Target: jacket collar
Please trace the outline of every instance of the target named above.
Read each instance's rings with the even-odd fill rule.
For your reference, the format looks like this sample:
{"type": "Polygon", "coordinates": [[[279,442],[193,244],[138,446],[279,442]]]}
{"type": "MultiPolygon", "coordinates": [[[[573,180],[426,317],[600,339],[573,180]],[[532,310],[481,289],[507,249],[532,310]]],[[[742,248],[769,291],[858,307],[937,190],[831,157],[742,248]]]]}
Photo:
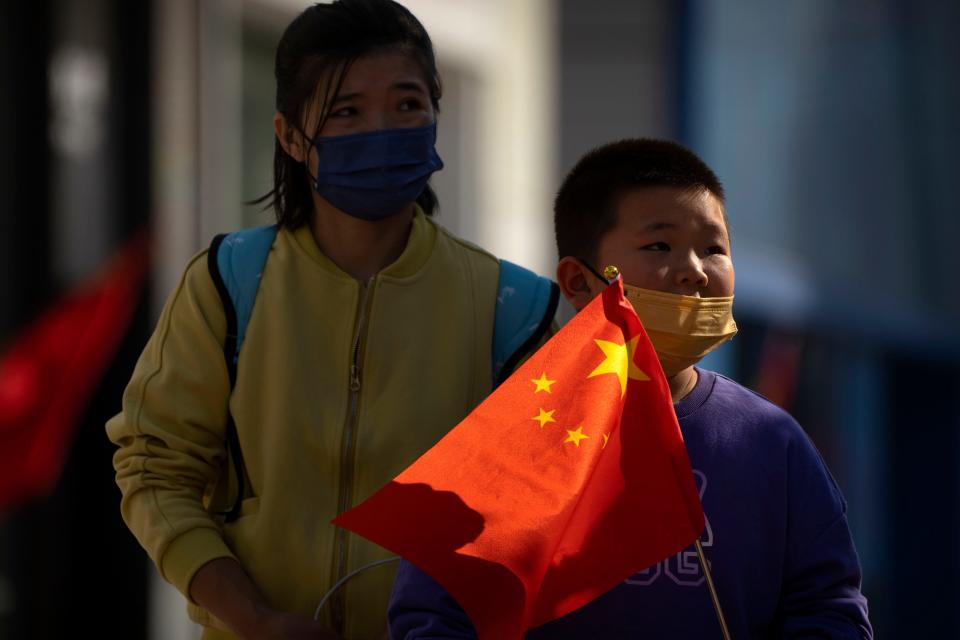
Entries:
{"type": "MultiPolygon", "coordinates": [[[[406,247],[398,259],[381,271],[379,275],[402,279],[415,275],[423,268],[432,253],[437,233],[436,226],[417,205],[406,247]]],[[[314,238],[309,224],[303,224],[292,233],[297,245],[317,264],[334,275],[344,278],[352,278],[331,261],[318,247],[314,238]]]]}

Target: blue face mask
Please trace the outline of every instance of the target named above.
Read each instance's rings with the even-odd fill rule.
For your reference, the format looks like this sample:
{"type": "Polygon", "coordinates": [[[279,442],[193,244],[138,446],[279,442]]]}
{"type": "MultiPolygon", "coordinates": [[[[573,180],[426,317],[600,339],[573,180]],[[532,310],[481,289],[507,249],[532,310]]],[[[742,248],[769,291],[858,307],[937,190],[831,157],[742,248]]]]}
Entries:
{"type": "Polygon", "coordinates": [[[425,187],[430,176],[444,166],[435,149],[436,122],[425,127],[389,129],[335,137],[316,138],[313,142],[317,152],[318,164],[314,187],[316,192],[338,209],[357,218],[373,221],[380,220],[399,213],[416,200],[425,187]]]}

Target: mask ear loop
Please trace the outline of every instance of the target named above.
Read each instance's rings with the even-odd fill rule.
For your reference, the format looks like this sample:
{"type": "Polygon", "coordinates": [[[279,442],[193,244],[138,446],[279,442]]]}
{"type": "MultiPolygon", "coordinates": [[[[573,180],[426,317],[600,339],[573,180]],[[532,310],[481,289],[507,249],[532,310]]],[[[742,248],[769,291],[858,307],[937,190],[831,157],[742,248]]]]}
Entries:
{"type": "Polygon", "coordinates": [[[309,169],[309,156],[311,152],[315,153],[319,156],[319,151],[316,146],[315,138],[311,138],[300,126],[291,122],[291,126],[302,136],[305,141],[309,143],[309,146],[302,163],[307,174],[313,184],[314,190],[317,190],[319,186],[317,182],[318,178],[312,174],[309,169]]]}
{"type": "Polygon", "coordinates": [[[309,136],[304,129],[291,121],[292,126],[309,142],[309,149],[305,156],[304,164],[305,170],[312,182],[315,191],[319,191],[318,177],[311,174],[309,168],[309,156],[310,152],[316,153],[318,158],[318,173],[319,171],[319,157],[320,151],[316,142],[322,129],[325,125],[332,109],[332,103],[335,97],[339,92],[348,71],[355,58],[345,60],[343,65],[337,73],[336,83],[328,86],[322,105],[322,111],[313,136],[309,136]]]}
{"type": "Polygon", "coordinates": [[[309,145],[305,154],[303,164],[306,172],[312,183],[315,191],[319,190],[318,175],[314,176],[309,169],[309,157],[310,153],[315,153],[318,158],[318,172],[319,170],[319,157],[320,151],[317,145],[317,139],[329,116],[332,105],[331,103],[333,98],[339,91],[346,73],[349,63],[340,71],[336,85],[330,89],[329,88],[324,100],[320,117],[313,136],[308,135],[306,131],[298,124],[293,119],[289,119],[290,124],[302,137],[309,145]]]}
{"type": "Polygon", "coordinates": [[[579,262],[592,274],[598,279],[606,285],[610,285],[613,281],[606,278],[593,268],[589,262],[581,258],[574,258],[579,262]]]}

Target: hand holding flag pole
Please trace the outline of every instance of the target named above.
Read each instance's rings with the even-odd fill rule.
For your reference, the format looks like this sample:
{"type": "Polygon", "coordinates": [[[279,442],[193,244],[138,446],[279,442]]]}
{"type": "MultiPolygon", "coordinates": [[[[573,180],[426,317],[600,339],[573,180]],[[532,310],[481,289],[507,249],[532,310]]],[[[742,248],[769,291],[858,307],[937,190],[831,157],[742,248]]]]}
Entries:
{"type": "Polygon", "coordinates": [[[520,638],[529,629],[570,613],[612,588],[632,574],[682,550],[699,537],[704,527],[704,516],[669,391],[657,357],[618,279],[576,316],[454,429],[396,478],[364,502],[333,521],[402,556],[439,582],[465,610],[481,639],[520,638]]]}

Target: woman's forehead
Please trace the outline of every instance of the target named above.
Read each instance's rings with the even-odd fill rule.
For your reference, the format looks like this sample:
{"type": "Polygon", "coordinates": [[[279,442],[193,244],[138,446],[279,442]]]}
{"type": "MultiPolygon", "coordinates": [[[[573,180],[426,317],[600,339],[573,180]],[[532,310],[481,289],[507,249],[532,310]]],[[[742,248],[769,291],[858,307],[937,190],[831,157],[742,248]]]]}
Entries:
{"type": "Polygon", "coordinates": [[[419,85],[423,90],[427,91],[427,81],[424,70],[416,57],[410,53],[399,49],[388,49],[375,51],[354,59],[349,66],[340,88],[341,92],[389,88],[399,83],[419,85]]]}
{"type": "Polygon", "coordinates": [[[322,113],[339,102],[361,99],[372,95],[394,91],[414,91],[423,93],[425,99],[430,99],[430,90],[425,70],[416,55],[398,48],[386,48],[369,52],[351,60],[338,60],[327,64],[319,75],[314,90],[304,106],[304,122],[308,129],[318,126],[322,113]]]}
{"type": "Polygon", "coordinates": [[[383,88],[401,81],[416,84],[428,91],[428,81],[427,74],[417,56],[400,48],[392,47],[368,52],[354,58],[333,59],[323,64],[317,72],[311,102],[321,104],[325,101],[347,93],[358,93],[383,88]]]}

